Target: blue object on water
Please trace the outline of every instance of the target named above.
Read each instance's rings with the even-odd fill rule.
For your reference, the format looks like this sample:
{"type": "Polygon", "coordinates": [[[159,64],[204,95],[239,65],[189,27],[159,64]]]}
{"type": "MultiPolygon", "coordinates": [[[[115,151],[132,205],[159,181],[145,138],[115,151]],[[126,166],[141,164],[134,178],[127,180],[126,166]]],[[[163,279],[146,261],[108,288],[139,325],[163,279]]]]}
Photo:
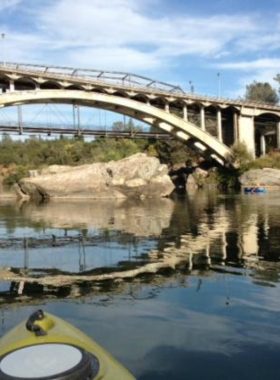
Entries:
{"type": "Polygon", "coordinates": [[[268,190],[264,187],[256,186],[252,186],[250,187],[245,187],[244,190],[245,193],[266,193],[267,191],[268,190]]]}

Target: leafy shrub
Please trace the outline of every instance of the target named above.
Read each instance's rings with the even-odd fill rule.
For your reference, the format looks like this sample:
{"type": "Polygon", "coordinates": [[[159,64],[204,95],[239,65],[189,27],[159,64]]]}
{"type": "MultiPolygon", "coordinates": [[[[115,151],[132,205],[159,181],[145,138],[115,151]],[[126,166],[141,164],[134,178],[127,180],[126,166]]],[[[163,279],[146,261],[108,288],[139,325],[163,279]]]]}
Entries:
{"type": "Polygon", "coordinates": [[[251,153],[248,150],[244,142],[236,142],[232,147],[232,154],[229,158],[229,162],[235,167],[240,169],[241,170],[245,170],[250,166],[253,161],[253,157],[251,153]]]}
{"type": "Polygon", "coordinates": [[[17,166],[9,173],[6,176],[3,181],[4,184],[10,186],[14,185],[15,183],[19,182],[20,179],[28,176],[28,168],[23,166],[17,166]]]}
{"type": "Polygon", "coordinates": [[[251,168],[249,169],[256,169],[271,168],[280,169],[280,153],[278,152],[270,152],[270,153],[261,157],[250,163],[249,167],[251,168]]]}

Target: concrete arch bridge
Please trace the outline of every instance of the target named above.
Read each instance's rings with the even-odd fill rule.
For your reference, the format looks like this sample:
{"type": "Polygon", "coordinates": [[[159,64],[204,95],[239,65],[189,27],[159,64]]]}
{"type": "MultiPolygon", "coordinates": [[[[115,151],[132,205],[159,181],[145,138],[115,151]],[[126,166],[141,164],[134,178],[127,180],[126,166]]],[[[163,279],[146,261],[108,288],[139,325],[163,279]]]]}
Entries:
{"type": "Polygon", "coordinates": [[[183,141],[191,148],[198,151],[204,156],[214,159],[223,164],[228,160],[231,154],[231,146],[238,141],[244,142],[254,157],[264,154],[270,149],[280,149],[280,107],[256,102],[235,101],[228,99],[200,96],[193,93],[185,93],[180,87],[157,81],[141,76],[125,73],[108,71],[86,70],[60,67],[13,63],[5,63],[0,66],[0,107],[42,103],[64,103],[99,108],[119,113],[140,120],[174,136],[183,141]]]}

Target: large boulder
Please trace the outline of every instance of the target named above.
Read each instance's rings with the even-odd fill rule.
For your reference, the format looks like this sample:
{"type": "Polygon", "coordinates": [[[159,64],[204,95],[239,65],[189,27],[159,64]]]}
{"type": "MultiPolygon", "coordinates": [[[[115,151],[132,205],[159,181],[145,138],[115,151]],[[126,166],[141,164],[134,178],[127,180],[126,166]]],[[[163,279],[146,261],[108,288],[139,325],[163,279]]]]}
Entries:
{"type": "Polygon", "coordinates": [[[149,197],[163,197],[167,196],[173,191],[174,187],[168,175],[167,165],[161,165],[157,158],[149,157],[146,154],[140,153],[119,161],[114,161],[107,163],[96,163],[75,167],[53,168],[43,174],[20,180],[16,188],[18,195],[23,197],[44,198],[42,199],[57,198],[97,198],[110,199],[134,197],[142,198],[149,197]]]}
{"type": "Polygon", "coordinates": [[[241,176],[240,176],[239,180],[242,186],[254,186],[258,185],[263,186],[270,186],[275,188],[276,189],[280,189],[280,170],[276,169],[266,168],[262,169],[258,169],[250,170],[246,172],[241,176]]]}

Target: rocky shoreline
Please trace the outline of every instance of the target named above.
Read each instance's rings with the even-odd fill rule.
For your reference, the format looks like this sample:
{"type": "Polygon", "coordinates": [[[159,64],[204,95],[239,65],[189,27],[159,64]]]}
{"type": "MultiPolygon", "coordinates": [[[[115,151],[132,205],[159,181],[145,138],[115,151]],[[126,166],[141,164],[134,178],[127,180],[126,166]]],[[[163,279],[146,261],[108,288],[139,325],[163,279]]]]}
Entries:
{"type": "MultiPolygon", "coordinates": [[[[22,179],[15,185],[12,192],[1,191],[1,198],[39,199],[43,200],[56,199],[137,199],[169,197],[174,192],[183,193],[210,186],[217,188],[222,186],[217,177],[218,169],[214,167],[204,167],[204,161],[202,164],[169,166],[162,164],[156,157],[150,157],[142,152],[121,160],[104,163],[96,163],[78,166],[78,167],[54,165],[42,170],[30,170],[30,177],[22,179]]],[[[264,186],[271,190],[280,190],[280,170],[268,168],[262,169],[250,169],[237,178],[236,172],[228,176],[235,180],[239,187],[264,186]]]]}
{"type": "Polygon", "coordinates": [[[263,169],[256,169],[250,170],[244,173],[239,179],[240,182],[242,187],[257,186],[263,186],[272,190],[280,190],[280,170],[271,168],[265,168],[263,169]]]}

